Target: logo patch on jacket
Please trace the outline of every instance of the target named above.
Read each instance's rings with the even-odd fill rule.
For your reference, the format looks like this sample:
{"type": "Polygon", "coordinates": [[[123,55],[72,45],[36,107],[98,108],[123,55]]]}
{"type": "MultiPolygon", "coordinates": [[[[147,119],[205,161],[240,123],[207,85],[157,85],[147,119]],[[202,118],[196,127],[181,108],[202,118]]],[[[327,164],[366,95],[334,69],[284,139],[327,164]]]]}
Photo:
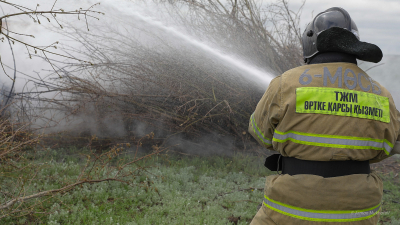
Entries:
{"type": "Polygon", "coordinates": [[[369,119],[389,123],[390,121],[389,99],[386,97],[380,96],[376,94],[350,90],[337,88],[315,87],[303,87],[299,88],[296,88],[296,113],[311,113],[332,115],[353,117],[369,119]]]}

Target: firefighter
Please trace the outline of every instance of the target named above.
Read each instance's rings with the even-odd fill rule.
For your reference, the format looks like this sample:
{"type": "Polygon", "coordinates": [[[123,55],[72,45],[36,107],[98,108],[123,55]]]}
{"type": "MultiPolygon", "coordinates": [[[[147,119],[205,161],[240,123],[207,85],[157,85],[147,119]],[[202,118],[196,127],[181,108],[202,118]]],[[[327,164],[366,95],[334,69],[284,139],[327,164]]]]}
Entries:
{"type": "Polygon", "coordinates": [[[265,166],[278,174],[267,177],[265,187],[263,204],[252,221],[251,225],[277,224],[281,225],[344,224],[377,224],[379,217],[383,192],[383,184],[376,172],[370,170],[370,163],[376,163],[392,155],[399,145],[394,146],[399,137],[400,115],[389,92],[365,72],[357,66],[357,59],[377,63],[382,59],[382,51],[375,45],[360,41],[358,29],[348,12],[341,8],[333,7],[319,14],[308,24],[302,37],[304,58],[306,65],[292,69],[273,79],[250,119],[249,132],[265,148],[279,152],[266,159],[265,166]]]}

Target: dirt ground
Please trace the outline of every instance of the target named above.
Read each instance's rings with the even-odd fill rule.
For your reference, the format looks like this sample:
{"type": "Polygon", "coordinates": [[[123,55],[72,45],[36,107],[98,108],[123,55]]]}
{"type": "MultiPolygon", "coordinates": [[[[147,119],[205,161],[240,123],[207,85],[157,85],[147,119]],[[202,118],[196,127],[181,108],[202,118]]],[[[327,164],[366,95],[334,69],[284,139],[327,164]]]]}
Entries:
{"type": "Polygon", "coordinates": [[[398,174],[400,171],[400,158],[397,156],[393,156],[378,163],[372,164],[371,165],[371,169],[375,170],[383,174],[388,174],[391,172],[396,176],[398,176],[398,174]]]}

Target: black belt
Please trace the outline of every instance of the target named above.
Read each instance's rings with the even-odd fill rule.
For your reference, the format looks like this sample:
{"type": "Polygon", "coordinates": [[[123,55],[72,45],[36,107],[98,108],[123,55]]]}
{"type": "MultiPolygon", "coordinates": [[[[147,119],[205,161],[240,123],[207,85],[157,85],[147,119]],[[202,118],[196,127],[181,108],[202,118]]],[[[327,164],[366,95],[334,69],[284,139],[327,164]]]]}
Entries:
{"type": "Polygon", "coordinates": [[[264,166],[273,171],[282,171],[282,174],[296,175],[299,174],[309,174],[321,176],[326,178],[331,177],[344,176],[354,174],[369,174],[370,170],[369,161],[356,161],[352,160],[344,161],[317,161],[301,160],[296,158],[290,157],[284,157],[279,154],[275,154],[266,158],[264,166]]]}

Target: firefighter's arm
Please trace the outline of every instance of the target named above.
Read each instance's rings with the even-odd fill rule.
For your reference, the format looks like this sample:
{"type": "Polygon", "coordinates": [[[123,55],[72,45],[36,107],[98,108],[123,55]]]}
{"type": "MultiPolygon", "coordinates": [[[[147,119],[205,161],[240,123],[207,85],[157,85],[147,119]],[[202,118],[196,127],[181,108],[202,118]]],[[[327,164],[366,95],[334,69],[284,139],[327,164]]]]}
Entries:
{"type": "Polygon", "coordinates": [[[272,146],[272,142],[274,131],[280,120],[281,106],[281,76],[278,76],[271,81],[269,86],[267,90],[257,105],[257,106],[249,121],[249,133],[263,146],[270,150],[274,150],[272,146]]]}

